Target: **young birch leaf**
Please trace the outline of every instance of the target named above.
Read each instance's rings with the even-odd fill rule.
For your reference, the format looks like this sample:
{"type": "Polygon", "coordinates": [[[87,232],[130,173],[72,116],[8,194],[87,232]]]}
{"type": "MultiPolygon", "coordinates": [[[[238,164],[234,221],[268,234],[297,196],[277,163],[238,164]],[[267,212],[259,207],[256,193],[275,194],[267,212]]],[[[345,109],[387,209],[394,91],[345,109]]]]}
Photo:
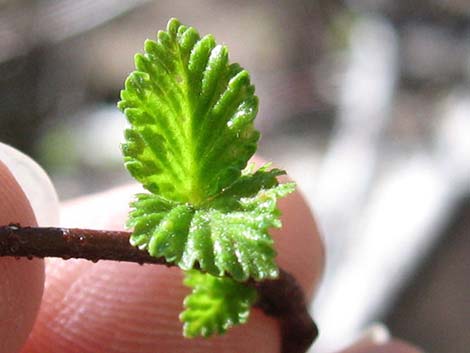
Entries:
{"type": "Polygon", "coordinates": [[[256,173],[242,176],[239,180],[211,201],[199,208],[194,208],[186,204],[179,204],[167,201],[156,195],[140,194],[131,205],[134,209],[130,214],[128,226],[135,228],[130,243],[143,249],[147,249],[152,256],[165,258],[185,270],[198,268],[215,276],[227,275],[239,281],[245,281],[251,278],[258,280],[277,277],[278,273],[272,239],[269,234],[270,228],[278,228],[282,225],[279,219],[280,213],[277,207],[277,200],[292,192],[296,186],[292,183],[278,184],[275,176],[282,171],[276,170],[268,171],[258,170],[256,173]]]}
{"type": "Polygon", "coordinates": [[[246,321],[250,307],[255,297],[255,290],[240,283],[249,279],[260,280],[277,277],[278,273],[272,239],[269,234],[270,228],[281,226],[277,201],[293,191],[295,187],[293,183],[279,185],[277,177],[285,173],[266,165],[256,171],[253,165],[244,168],[256,149],[259,134],[252,125],[259,105],[248,72],[236,64],[229,64],[227,48],[217,44],[211,35],[201,38],[195,29],[181,25],[177,20],[171,19],[166,30],[158,32],[156,41],[146,40],[144,53],[135,56],[136,69],[127,79],[118,106],[125,114],[130,124],[125,133],[125,142],[122,147],[126,168],[152,194],[138,194],[132,203],[127,226],[133,229],[131,244],[155,257],[163,257],[188,272],[185,283],[193,288],[193,293],[185,299],[185,310],[181,315],[185,336],[208,335],[225,332],[228,327],[246,321]],[[202,270],[205,274],[192,270],[202,270]]]}
{"type": "Polygon", "coordinates": [[[279,219],[280,213],[276,205],[278,199],[294,191],[294,183],[273,186],[269,189],[261,189],[254,191],[252,195],[245,197],[239,197],[239,195],[222,195],[210,203],[207,208],[196,211],[199,222],[194,222],[191,226],[186,247],[181,260],[178,264],[181,268],[186,270],[198,267],[202,270],[217,276],[228,275],[239,281],[245,281],[252,278],[258,281],[278,277],[278,270],[275,260],[275,252],[273,246],[273,241],[269,233],[270,228],[281,228],[281,223],[279,219]],[[199,232],[191,232],[192,228],[199,232]],[[206,236],[199,236],[200,232],[206,236]]]}
{"type": "Polygon", "coordinates": [[[146,189],[167,199],[197,205],[229,186],[239,177],[248,160],[255,152],[259,134],[252,125],[258,109],[258,101],[248,73],[237,64],[229,64],[227,47],[216,44],[211,34],[201,38],[194,28],[181,25],[176,19],[171,19],[166,30],[158,32],[157,41],[146,40],[144,53],[135,56],[136,69],[127,79],[118,106],[126,115],[131,125],[126,132],[126,141],[123,145],[125,164],[130,172],[146,189]]]}
{"type": "Polygon", "coordinates": [[[245,323],[248,319],[251,307],[256,299],[256,290],[243,284],[237,282],[229,278],[219,278],[206,274],[195,271],[190,271],[185,274],[184,284],[193,289],[192,293],[185,298],[184,303],[185,310],[180,315],[180,319],[184,324],[183,332],[186,337],[193,337],[200,336],[207,337],[214,334],[220,334],[225,333],[227,329],[234,325],[245,323]]]}

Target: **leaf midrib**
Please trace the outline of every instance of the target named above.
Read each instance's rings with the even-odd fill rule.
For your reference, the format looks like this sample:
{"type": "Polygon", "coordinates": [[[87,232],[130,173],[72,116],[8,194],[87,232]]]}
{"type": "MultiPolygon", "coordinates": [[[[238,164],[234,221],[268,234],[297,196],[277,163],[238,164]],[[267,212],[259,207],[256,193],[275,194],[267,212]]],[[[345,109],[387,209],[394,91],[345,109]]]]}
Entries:
{"type": "Polygon", "coordinates": [[[196,140],[192,122],[194,118],[195,107],[193,105],[192,94],[188,70],[191,51],[189,52],[187,62],[185,60],[182,54],[180,46],[176,37],[174,43],[179,60],[177,60],[178,70],[181,74],[182,79],[181,86],[185,100],[183,107],[182,125],[184,130],[183,140],[185,140],[185,146],[188,146],[189,152],[185,161],[185,168],[188,172],[188,178],[189,185],[186,185],[188,194],[188,201],[195,207],[201,204],[208,197],[202,193],[202,188],[199,180],[197,167],[198,163],[196,159],[197,146],[194,142],[196,140]]]}

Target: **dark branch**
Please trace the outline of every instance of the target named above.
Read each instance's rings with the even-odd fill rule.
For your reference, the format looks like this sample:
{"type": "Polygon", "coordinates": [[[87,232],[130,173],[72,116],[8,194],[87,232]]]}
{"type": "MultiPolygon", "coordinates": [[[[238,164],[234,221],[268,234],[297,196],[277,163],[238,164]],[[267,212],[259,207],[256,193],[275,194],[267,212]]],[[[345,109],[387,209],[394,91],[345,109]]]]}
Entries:
{"type": "Polygon", "coordinates": [[[141,264],[148,263],[172,266],[166,262],[164,258],[156,258],[151,256],[146,252],[130,245],[129,241],[130,233],[122,231],[92,230],[86,229],[43,227],[22,227],[15,224],[0,227],[0,256],[30,257],[59,257],[64,259],[77,258],[94,261],[103,260],[109,260],[133,262],[141,264]]]}
{"type": "Polygon", "coordinates": [[[281,353],[295,353],[306,352],[318,335],[318,330],[308,311],[303,292],[296,280],[292,275],[281,269],[279,278],[275,280],[271,280],[255,283],[260,298],[256,306],[260,308],[265,314],[275,317],[279,320],[281,328],[282,346],[281,353]]]}
{"type": "MultiPolygon", "coordinates": [[[[26,257],[30,258],[59,257],[64,259],[77,258],[90,260],[95,262],[99,260],[108,260],[132,262],[142,264],[158,264],[170,266],[175,264],[167,263],[164,258],[156,258],[149,255],[146,251],[142,251],[130,245],[129,240],[131,233],[120,231],[110,231],[69,228],[58,228],[22,227],[15,224],[0,227],[0,256],[26,257]]],[[[259,293],[259,299],[256,305],[268,315],[275,317],[280,321],[282,340],[282,353],[302,353],[306,351],[319,333],[307,310],[304,295],[294,277],[281,269],[279,279],[253,283],[259,293]]]]}

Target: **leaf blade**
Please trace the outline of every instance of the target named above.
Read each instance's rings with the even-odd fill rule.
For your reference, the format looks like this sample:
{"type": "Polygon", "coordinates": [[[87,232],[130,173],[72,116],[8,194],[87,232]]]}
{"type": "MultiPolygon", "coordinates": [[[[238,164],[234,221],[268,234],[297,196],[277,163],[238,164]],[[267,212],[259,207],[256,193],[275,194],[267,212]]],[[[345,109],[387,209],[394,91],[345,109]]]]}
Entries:
{"type": "Polygon", "coordinates": [[[131,205],[134,209],[130,214],[128,225],[135,228],[130,242],[143,249],[147,249],[152,256],[165,257],[167,261],[175,263],[184,270],[199,269],[215,276],[229,276],[238,281],[245,281],[249,279],[260,280],[277,277],[278,273],[272,239],[269,233],[270,229],[281,227],[280,213],[277,207],[277,200],[292,192],[295,187],[293,183],[278,184],[276,178],[282,171],[276,169],[268,171],[262,168],[256,172],[244,175],[229,188],[201,208],[195,208],[189,205],[167,200],[159,196],[148,194],[141,195],[131,205]]]}
{"type": "Polygon", "coordinates": [[[203,274],[197,271],[190,271],[185,273],[185,277],[184,284],[192,289],[192,293],[187,296],[184,301],[184,306],[185,310],[180,314],[180,320],[184,323],[183,330],[184,335],[191,338],[198,336],[208,337],[214,334],[221,334],[225,333],[227,329],[235,325],[244,323],[248,320],[251,306],[256,301],[256,290],[243,284],[237,282],[229,278],[218,278],[207,274],[203,274]]]}
{"type": "Polygon", "coordinates": [[[166,30],[158,32],[156,41],[147,40],[144,46],[144,53],[135,56],[136,69],[127,79],[118,106],[125,114],[131,125],[126,134],[122,149],[125,157],[125,164],[132,176],[142,183],[145,188],[168,199],[180,202],[189,202],[196,205],[215,195],[233,183],[240,175],[241,171],[255,151],[259,135],[252,124],[258,109],[258,102],[247,71],[235,64],[229,64],[227,47],[217,44],[211,34],[201,38],[194,28],[181,25],[177,20],[171,19],[166,30]]]}

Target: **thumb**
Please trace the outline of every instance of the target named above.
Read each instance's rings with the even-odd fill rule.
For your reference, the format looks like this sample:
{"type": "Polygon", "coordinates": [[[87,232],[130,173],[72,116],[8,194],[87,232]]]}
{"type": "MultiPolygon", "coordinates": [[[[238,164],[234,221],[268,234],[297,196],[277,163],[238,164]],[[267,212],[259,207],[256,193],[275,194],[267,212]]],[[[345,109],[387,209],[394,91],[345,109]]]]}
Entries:
{"type": "MultiPolygon", "coordinates": [[[[20,351],[31,330],[38,311],[42,295],[44,283],[44,264],[42,260],[17,259],[10,257],[0,258],[0,353],[12,353],[20,351]]],[[[32,160],[8,146],[0,143],[0,225],[5,225],[11,223],[18,223],[22,225],[36,225],[37,221],[31,205],[24,190],[40,190],[42,185],[39,180],[44,179],[44,173],[32,160]],[[18,179],[22,179],[22,184],[28,183],[24,188],[20,187],[18,179]],[[12,175],[18,174],[17,179],[12,175]]],[[[54,205],[45,206],[51,209],[54,205]]]]}

